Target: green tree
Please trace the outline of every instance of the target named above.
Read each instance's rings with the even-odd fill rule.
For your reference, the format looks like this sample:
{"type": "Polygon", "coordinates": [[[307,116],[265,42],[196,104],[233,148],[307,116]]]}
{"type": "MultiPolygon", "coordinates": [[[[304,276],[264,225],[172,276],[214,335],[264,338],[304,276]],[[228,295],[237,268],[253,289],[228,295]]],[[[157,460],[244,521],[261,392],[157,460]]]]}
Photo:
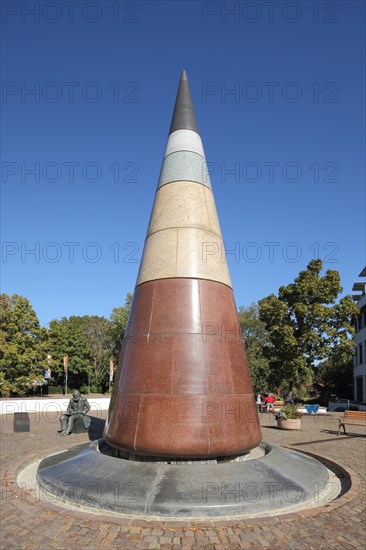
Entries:
{"type": "Polygon", "coordinates": [[[124,337],[132,302],[133,297],[133,293],[127,293],[124,306],[119,306],[113,309],[110,317],[111,325],[111,334],[113,342],[113,354],[114,362],[118,364],[119,357],[122,347],[124,337]]]}
{"type": "Polygon", "coordinates": [[[35,312],[27,298],[14,294],[10,296],[6,294],[0,294],[0,378],[1,382],[0,389],[1,394],[7,397],[10,393],[23,394],[36,387],[43,382],[43,376],[44,370],[47,366],[46,360],[47,354],[47,331],[40,326],[38,318],[35,312]]]}
{"type": "Polygon", "coordinates": [[[339,398],[353,399],[353,366],[352,361],[340,363],[334,358],[325,361],[316,368],[315,373],[315,381],[322,383],[325,387],[325,392],[328,396],[333,395],[337,396],[339,398]]]}
{"type": "Polygon", "coordinates": [[[86,316],[82,318],[83,322],[83,333],[87,341],[90,352],[90,360],[92,367],[93,381],[97,391],[104,391],[108,383],[109,363],[112,356],[114,344],[111,332],[110,321],[102,317],[94,316],[86,316]]]}
{"type": "Polygon", "coordinates": [[[273,347],[264,323],[259,316],[259,305],[253,302],[250,306],[246,307],[240,306],[238,312],[239,320],[245,344],[247,358],[253,386],[256,391],[268,391],[270,387],[269,384],[269,368],[268,351],[273,347]]]}
{"type": "Polygon", "coordinates": [[[52,374],[52,382],[57,385],[64,385],[65,381],[64,377],[63,356],[68,355],[68,387],[71,389],[78,389],[88,384],[88,377],[91,373],[91,352],[88,341],[84,333],[84,324],[83,317],[75,316],[68,318],[65,317],[60,320],[52,320],[49,325],[49,330],[48,351],[52,358],[51,368],[52,374]]]}
{"type": "Polygon", "coordinates": [[[72,317],[51,321],[49,333],[49,352],[52,357],[52,377],[57,385],[64,385],[63,356],[68,355],[68,388],[73,389],[81,389],[85,392],[90,383],[91,391],[98,392],[104,391],[108,384],[108,375],[109,363],[113,350],[113,340],[111,332],[111,322],[103,317],[95,316],[70,316],[72,317]]]}
{"type": "Polygon", "coordinates": [[[279,288],[278,297],[272,294],[259,302],[261,320],[265,323],[274,347],[269,356],[272,383],[279,387],[300,388],[303,384],[312,382],[314,370],[319,362],[337,357],[351,355],[354,345],[351,337],[354,332],[353,323],[358,310],[349,295],[335,302],[342,291],[339,273],[334,270],[329,270],[321,278],[322,262],[318,259],[310,262],[306,270],[300,272],[294,283],[279,288]]]}

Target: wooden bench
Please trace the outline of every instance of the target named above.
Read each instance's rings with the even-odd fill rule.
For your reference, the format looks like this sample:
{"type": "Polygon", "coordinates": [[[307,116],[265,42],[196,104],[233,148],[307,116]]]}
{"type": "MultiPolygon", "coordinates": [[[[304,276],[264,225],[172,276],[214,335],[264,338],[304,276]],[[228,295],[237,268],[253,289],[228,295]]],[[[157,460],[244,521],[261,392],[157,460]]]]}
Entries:
{"type": "Polygon", "coordinates": [[[272,409],[273,411],[278,410],[283,407],[284,407],[284,401],[282,400],[277,400],[273,403],[273,407],[272,409]]]}
{"type": "Polygon", "coordinates": [[[366,411],[357,411],[345,410],[343,418],[339,418],[339,426],[338,435],[340,435],[341,426],[343,428],[345,435],[346,433],[345,425],[349,425],[366,426],[366,411]]]}
{"type": "Polygon", "coordinates": [[[281,408],[284,407],[284,401],[282,400],[275,400],[273,403],[265,405],[263,405],[263,409],[264,409],[268,412],[273,412],[277,411],[281,408]]]}

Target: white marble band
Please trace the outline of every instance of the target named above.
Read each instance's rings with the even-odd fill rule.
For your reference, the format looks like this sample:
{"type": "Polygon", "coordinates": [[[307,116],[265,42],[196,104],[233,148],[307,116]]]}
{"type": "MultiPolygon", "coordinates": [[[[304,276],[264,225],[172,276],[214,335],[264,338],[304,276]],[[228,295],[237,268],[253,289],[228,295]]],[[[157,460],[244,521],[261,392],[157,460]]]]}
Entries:
{"type": "Polygon", "coordinates": [[[225,255],[225,249],[223,241],[216,233],[198,228],[169,228],[151,234],[146,240],[136,285],[152,280],[181,277],[207,279],[222,283],[231,287],[231,281],[225,255]]]}

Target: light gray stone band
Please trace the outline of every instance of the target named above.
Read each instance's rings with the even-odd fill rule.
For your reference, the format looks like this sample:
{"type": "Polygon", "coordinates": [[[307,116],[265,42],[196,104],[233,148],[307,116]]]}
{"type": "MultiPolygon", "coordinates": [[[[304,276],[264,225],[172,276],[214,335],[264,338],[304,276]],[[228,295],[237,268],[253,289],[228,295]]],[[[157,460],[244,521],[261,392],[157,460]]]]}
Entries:
{"type": "Polygon", "coordinates": [[[196,153],[188,151],[179,151],[166,156],[163,162],[158,184],[158,188],[169,183],[176,181],[190,181],[203,184],[210,189],[212,189],[206,161],[204,157],[196,153]]]}

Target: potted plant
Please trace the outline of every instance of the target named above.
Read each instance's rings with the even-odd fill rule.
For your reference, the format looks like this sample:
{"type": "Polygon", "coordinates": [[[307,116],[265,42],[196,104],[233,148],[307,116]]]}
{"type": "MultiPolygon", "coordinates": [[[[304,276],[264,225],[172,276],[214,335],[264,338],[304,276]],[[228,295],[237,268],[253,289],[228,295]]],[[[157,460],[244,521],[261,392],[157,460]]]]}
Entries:
{"type": "Polygon", "coordinates": [[[301,425],[301,413],[297,410],[302,406],[297,404],[291,404],[290,403],[282,407],[275,417],[277,421],[277,427],[281,429],[288,430],[295,430],[300,429],[301,425]]]}

